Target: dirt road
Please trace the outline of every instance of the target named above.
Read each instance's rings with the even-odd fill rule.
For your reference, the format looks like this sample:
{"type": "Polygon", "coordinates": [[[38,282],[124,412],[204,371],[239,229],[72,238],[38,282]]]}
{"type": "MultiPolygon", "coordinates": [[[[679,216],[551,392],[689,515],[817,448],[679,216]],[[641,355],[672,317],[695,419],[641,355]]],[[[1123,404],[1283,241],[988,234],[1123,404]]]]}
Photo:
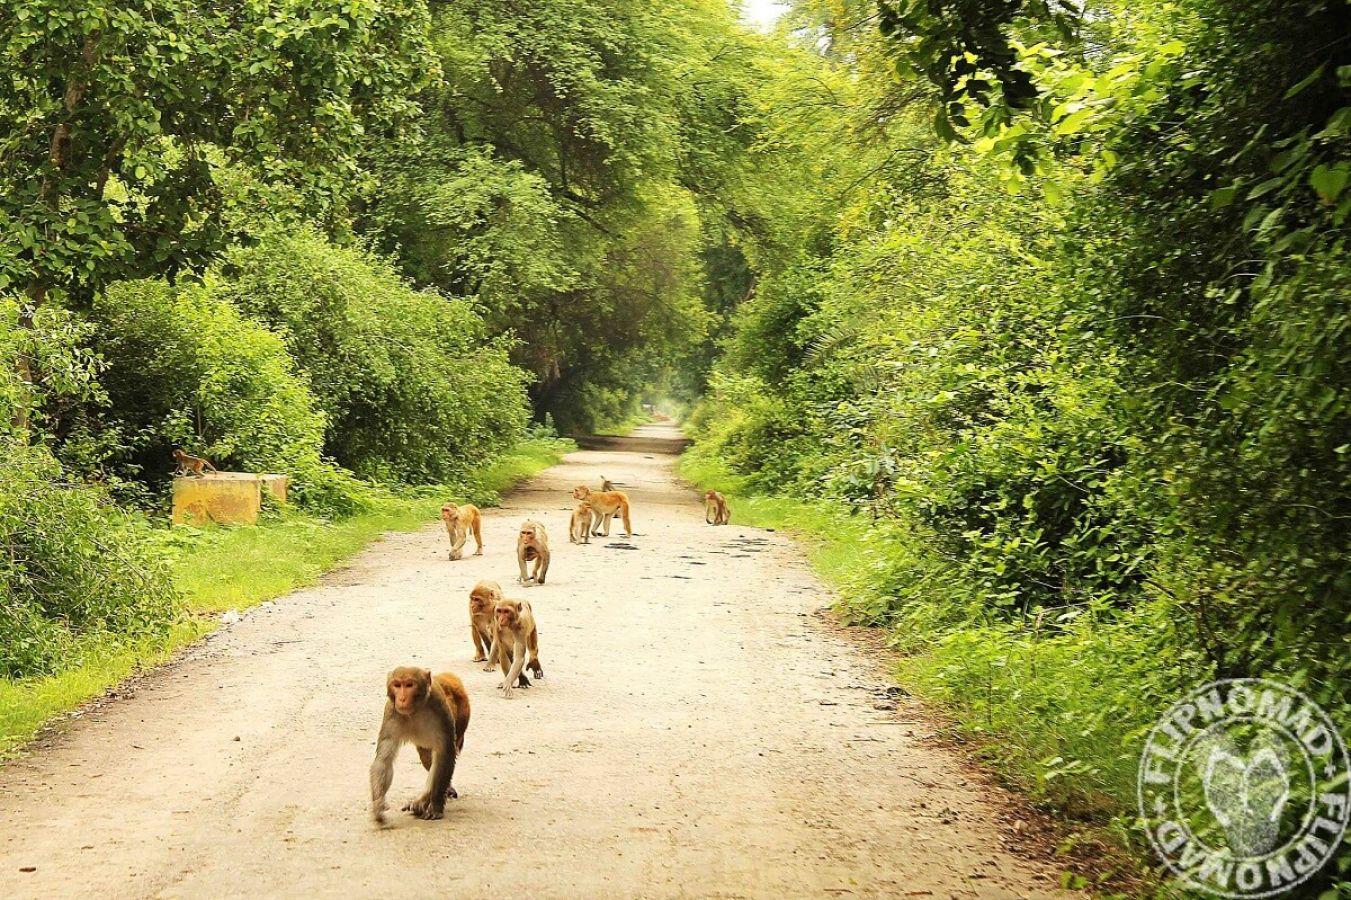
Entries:
{"type": "MultiPolygon", "coordinates": [[[[450,563],[440,528],[386,538],[320,585],[258,608],[172,664],[141,680],[130,695],[93,710],[0,771],[0,896],[429,896],[660,897],[893,896],[996,897],[1053,895],[1054,875],[1009,854],[982,785],[924,737],[931,730],[906,702],[891,710],[875,660],[836,636],[818,614],[830,598],[784,535],[737,526],[707,527],[694,493],[677,485],[671,464],[648,440],[637,450],[581,451],[544,473],[485,517],[486,554],[450,563]],[[457,672],[469,687],[474,713],[454,782],[460,793],[442,821],[419,822],[394,809],[390,827],[378,831],[367,818],[367,778],[387,670],[401,662],[457,672]],[[468,588],[485,576],[533,602],[547,679],[506,701],[492,690],[498,679],[472,663],[465,608],[468,588]],[[635,535],[574,546],[566,541],[572,484],[619,482],[633,500],[635,535]],[[528,516],[548,525],[555,554],[547,585],[515,587],[515,528],[528,516]]],[[[399,758],[391,800],[399,806],[424,783],[415,753],[407,748],[399,758]]],[[[671,430],[647,425],[642,438],[673,437],[671,430]]]]}

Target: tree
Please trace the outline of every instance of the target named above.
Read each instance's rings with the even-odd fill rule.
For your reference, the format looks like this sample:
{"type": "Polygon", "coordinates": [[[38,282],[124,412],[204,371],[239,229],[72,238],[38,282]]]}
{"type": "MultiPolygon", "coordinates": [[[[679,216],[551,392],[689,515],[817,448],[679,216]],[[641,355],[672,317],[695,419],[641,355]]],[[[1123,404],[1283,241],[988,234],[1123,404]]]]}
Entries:
{"type": "MultiPolygon", "coordinates": [[[[0,54],[8,63],[0,87],[0,229],[8,238],[0,248],[0,288],[24,292],[19,324],[31,329],[35,310],[55,294],[82,305],[111,280],[200,270],[229,238],[221,218],[220,171],[231,163],[252,167],[264,181],[284,181],[296,186],[313,213],[322,213],[355,171],[355,151],[366,130],[391,128],[407,105],[405,95],[428,78],[426,0],[317,0],[305,4],[268,0],[19,0],[0,21],[0,54]]],[[[35,378],[28,356],[19,357],[20,378],[30,386],[35,378]]]]}

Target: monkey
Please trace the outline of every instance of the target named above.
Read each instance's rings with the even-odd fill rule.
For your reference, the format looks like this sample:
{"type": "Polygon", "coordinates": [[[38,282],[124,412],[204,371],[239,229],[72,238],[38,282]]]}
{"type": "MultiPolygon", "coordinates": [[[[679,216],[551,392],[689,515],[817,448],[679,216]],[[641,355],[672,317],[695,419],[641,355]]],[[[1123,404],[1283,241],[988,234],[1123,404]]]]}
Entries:
{"type": "Polygon", "coordinates": [[[471,591],[469,597],[469,612],[471,628],[471,634],[475,649],[474,662],[489,662],[484,671],[491,671],[493,663],[488,651],[491,646],[494,629],[494,612],[496,604],[503,599],[502,589],[496,581],[484,580],[477,583],[471,591]]]}
{"type": "Polygon", "coordinates": [[[466,504],[458,507],[452,504],[447,504],[442,507],[441,516],[445,524],[451,545],[448,558],[453,561],[461,558],[463,548],[471,531],[476,543],[475,555],[482,555],[483,545],[481,530],[481,514],[479,508],[472,504],[466,504]]]}
{"type": "Polygon", "coordinates": [[[589,507],[593,515],[591,535],[609,537],[611,519],[616,512],[622,515],[626,536],[632,536],[629,501],[626,494],[620,491],[596,492],[584,485],[578,485],[573,492],[573,497],[589,507]],[[600,533],[599,526],[603,520],[606,531],[600,533]]]}
{"type": "Polygon", "coordinates": [[[470,713],[469,698],[460,679],[452,673],[440,673],[435,676],[427,669],[399,666],[387,675],[386,702],[374,759],[370,769],[372,819],[380,826],[385,823],[386,795],[393,780],[393,765],[399,749],[405,743],[413,743],[429,776],[425,792],[402,808],[420,819],[442,819],[446,797],[457,797],[452,781],[457,755],[462,749],[470,713]]]}
{"type": "MultiPolygon", "coordinates": [[[[617,490],[614,484],[608,478],[602,477],[602,482],[601,491],[606,492],[613,492],[617,490]]],[[[611,513],[607,518],[612,521],[616,513],[611,513]]],[[[608,522],[606,530],[608,536],[609,527],[608,522]]]]}
{"type": "Polygon", "coordinates": [[[536,521],[528,520],[522,523],[519,534],[517,552],[520,575],[520,583],[525,584],[533,582],[540,585],[544,584],[550,562],[550,554],[547,535],[543,525],[536,521]],[[527,576],[527,564],[530,560],[534,562],[533,573],[527,576]]]}
{"type": "Polygon", "coordinates": [[[730,509],[724,497],[719,491],[708,490],[704,498],[705,503],[706,523],[714,525],[727,525],[730,520],[730,509]]]}
{"type": "Polygon", "coordinates": [[[573,543],[589,544],[591,516],[589,506],[579,503],[572,513],[569,531],[569,540],[573,543]]]}
{"type": "Polygon", "coordinates": [[[498,662],[505,677],[500,686],[505,699],[512,699],[514,687],[529,688],[531,683],[522,670],[529,667],[538,680],[545,676],[539,658],[537,630],[529,601],[503,599],[495,607],[495,631],[491,656],[498,662]]]}
{"type": "Polygon", "coordinates": [[[174,448],[172,455],[177,462],[176,475],[191,475],[202,477],[208,471],[214,473],[219,472],[208,460],[188,454],[180,448],[174,448]]]}

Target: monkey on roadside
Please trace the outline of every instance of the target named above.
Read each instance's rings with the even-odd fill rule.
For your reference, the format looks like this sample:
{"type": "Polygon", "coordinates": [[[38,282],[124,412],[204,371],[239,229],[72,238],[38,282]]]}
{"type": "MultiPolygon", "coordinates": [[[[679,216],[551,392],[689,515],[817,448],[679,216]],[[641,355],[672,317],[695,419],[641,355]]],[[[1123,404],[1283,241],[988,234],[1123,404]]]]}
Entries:
{"type": "Polygon", "coordinates": [[[589,544],[591,515],[588,505],[579,503],[572,513],[569,530],[569,540],[573,543],[589,544]]]}
{"type": "Polygon", "coordinates": [[[447,504],[442,507],[441,516],[445,524],[451,545],[448,558],[453,561],[461,558],[463,548],[471,531],[476,543],[475,555],[482,555],[483,545],[481,530],[481,514],[479,508],[472,504],[466,504],[458,507],[453,504],[447,504]]]}
{"type": "Polygon", "coordinates": [[[405,743],[413,743],[429,776],[425,792],[402,808],[419,819],[442,819],[446,797],[457,797],[452,781],[457,755],[462,749],[470,713],[468,696],[460,679],[452,673],[439,673],[434,677],[428,669],[400,666],[387,675],[387,698],[374,759],[370,768],[371,814],[377,825],[385,822],[386,797],[393,778],[393,765],[399,749],[405,743]]]}
{"type": "Polygon", "coordinates": [[[630,517],[630,505],[626,494],[620,491],[596,492],[584,485],[579,485],[573,491],[573,497],[589,507],[592,513],[591,535],[609,537],[611,517],[617,513],[622,516],[626,536],[632,536],[630,517]],[[605,527],[603,534],[598,528],[603,520],[605,527]]]}
{"type": "Polygon", "coordinates": [[[469,597],[469,612],[472,637],[475,649],[474,662],[488,661],[485,671],[490,671],[494,666],[488,651],[491,647],[494,629],[494,611],[497,603],[503,599],[502,591],[497,581],[483,580],[477,583],[471,591],[469,597]]]}
{"type": "Polygon", "coordinates": [[[603,477],[601,489],[604,492],[610,492],[616,489],[613,483],[607,478],[603,477]]]}
{"type": "Polygon", "coordinates": [[[172,453],[173,458],[177,461],[176,475],[190,475],[201,477],[208,471],[214,473],[218,471],[208,460],[188,454],[180,448],[175,448],[172,453]]]}
{"type": "Polygon", "coordinates": [[[522,523],[519,534],[517,552],[521,584],[533,583],[544,585],[550,562],[550,554],[547,535],[543,525],[536,521],[528,520],[522,523]],[[534,562],[533,573],[527,576],[527,562],[534,562]]]}
{"type": "Polygon", "coordinates": [[[730,509],[724,497],[719,491],[708,490],[704,498],[705,503],[706,523],[714,525],[727,525],[730,520],[730,509]]]}
{"type": "Polygon", "coordinates": [[[495,631],[491,655],[499,664],[505,680],[500,685],[505,699],[512,699],[513,687],[529,688],[531,683],[522,670],[529,667],[537,679],[544,678],[539,656],[537,630],[529,601],[503,599],[495,606],[495,631]]]}

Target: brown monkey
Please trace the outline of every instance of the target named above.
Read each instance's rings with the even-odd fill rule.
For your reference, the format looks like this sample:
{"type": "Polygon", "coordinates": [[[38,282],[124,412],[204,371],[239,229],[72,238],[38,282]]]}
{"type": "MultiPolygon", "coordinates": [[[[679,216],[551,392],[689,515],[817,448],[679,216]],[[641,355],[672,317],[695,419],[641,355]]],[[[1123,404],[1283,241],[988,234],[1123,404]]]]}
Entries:
{"type": "Polygon", "coordinates": [[[572,513],[569,531],[569,540],[573,543],[589,544],[591,514],[588,506],[579,503],[572,513]]]}
{"type": "Polygon", "coordinates": [[[457,755],[462,748],[470,712],[468,696],[460,679],[451,673],[432,674],[428,669],[402,666],[391,671],[387,678],[387,698],[375,755],[370,771],[372,817],[377,824],[384,824],[385,798],[392,781],[394,762],[401,744],[413,742],[429,775],[425,792],[403,808],[420,819],[442,819],[446,797],[458,796],[451,785],[457,755]]]}
{"type": "Polygon", "coordinates": [[[730,509],[724,497],[720,492],[709,490],[704,496],[706,517],[706,523],[714,525],[727,525],[730,520],[730,509]]]}
{"type": "Polygon", "coordinates": [[[533,582],[540,585],[544,584],[550,562],[550,554],[547,535],[543,525],[536,521],[528,520],[522,523],[519,534],[517,551],[520,576],[520,583],[525,584],[533,582]],[[527,576],[527,564],[530,560],[534,562],[533,573],[527,576]]]}
{"type": "Polygon", "coordinates": [[[176,475],[193,475],[199,477],[203,476],[207,471],[214,473],[218,471],[208,460],[188,454],[180,448],[174,448],[172,455],[177,463],[176,475]]]}
{"type": "Polygon", "coordinates": [[[501,685],[504,698],[511,699],[513,687],[529,688],[531,683],[522,670],[528,666],[537,678],[543,678],[543,672],[539,657],[537,631],[529,601],[504,599],[495,606],[495,631],[491,656],[498,662],[505,677],[501,685]]]}
{"type": "Polygon", "coordinates": [[[494,612],[496,604],[503,599],[502,590],[496,581],[484,580],[477,583],[471,591],[469,599],[469,612],[471,628],[471,634],[475,648],[474,662],[486,661],[490,664],[485,668],[486,672],[493,667],[491,658],[487,652],[491,646],[494,627],[494,612]]]}
{"type": "Polygon", "coordinates": [[[442,506],[441,516],[445,524],[451,545],[448,558],[453,561],[461,558],[463,548],[471,531],[476,543],[475,555],[482,555],[483,545],[481,531],[481,512],[474,504],[466,504],[458,507],[452,504],[442,506]]]}
{"type": "Polygon", "coordinates": [[[593,517],[591,535],[609,536],[611,517],[617,513],[622,515],[626,536],[632,536],[629,501],[626,494],[620,491],[596,492],[584,485],[578,485],[573,492],[573,496],[591,509],[593,517]],[[599,526],[603,520],[606,530],[600,533],[599,526]]]}
{"type": "MultiPolygon", "coordinates": [[[[601,491],[606,492],[613,492],[617,490],[616,486],[607,478],[602,477],[602,482],[601,491]]],[[[611,513],[608,517],[609,521],[614,518],[615,513],[611,513]]],[[[607,522],[606,532],[608,536],[609,524],[607,522]]]]}

